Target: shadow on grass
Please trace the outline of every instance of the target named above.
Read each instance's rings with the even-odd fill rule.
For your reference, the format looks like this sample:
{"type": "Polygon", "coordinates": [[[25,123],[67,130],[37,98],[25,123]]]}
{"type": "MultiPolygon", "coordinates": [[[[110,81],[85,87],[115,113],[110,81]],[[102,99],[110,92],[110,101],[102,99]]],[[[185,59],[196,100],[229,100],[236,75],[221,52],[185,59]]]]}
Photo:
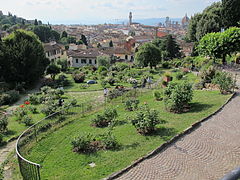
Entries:
{"type": "Polygon", "coordinates": [[[155,132],[151,134],[150,134],[147,136],[145,137],[150,138],[152,136],[159,136],[165,141],[169,140],[170,139],[175,135],[177,134],[177,132],[174,128],[160,127],[161,128],[157,128],[155,132]]]}
{"type": "Polygon", "coordinates": [[[212,105],[214,104],[208,104],[196,103],[192,103],[190,104],[191,108],[189,112],[186,113],[188,113],[199,112],[204,111],[214,106],[212,105]]]}
{"type": "Polygon", "coordinates": [[[126,145],[123,145],[119,147],[119,150],[128,149],[136,149],[140,144],[137,142],[134,143],[126,145]]]}
{"type": "Polygon", "coordinates": [[[5,133],[3,133],[7,136],[15,135],[17,132],[12,130],[9,130],[5,133]]]}

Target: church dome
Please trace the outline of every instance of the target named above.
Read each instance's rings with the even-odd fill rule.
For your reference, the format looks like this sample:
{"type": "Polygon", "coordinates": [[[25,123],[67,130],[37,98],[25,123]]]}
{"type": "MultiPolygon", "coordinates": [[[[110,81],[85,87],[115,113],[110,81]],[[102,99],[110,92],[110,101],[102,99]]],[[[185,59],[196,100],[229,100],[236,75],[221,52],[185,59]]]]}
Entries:
{"type": "Polygon", "coordinates": [[[182,24],[188,24],[190,20],[188,16],[187,17],[187,13],[183,18],[182,20],[182,24]]]}

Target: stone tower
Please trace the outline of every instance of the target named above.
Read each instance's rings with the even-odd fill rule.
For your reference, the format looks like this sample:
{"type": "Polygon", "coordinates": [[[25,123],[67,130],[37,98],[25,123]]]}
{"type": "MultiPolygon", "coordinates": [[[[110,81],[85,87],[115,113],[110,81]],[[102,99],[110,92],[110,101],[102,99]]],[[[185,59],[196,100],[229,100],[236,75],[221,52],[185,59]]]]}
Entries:
{"type": "Polygon", "coordinates": [[[130,12],[129,15],[129,25],[132,25],[132,12],[130,12]]]}

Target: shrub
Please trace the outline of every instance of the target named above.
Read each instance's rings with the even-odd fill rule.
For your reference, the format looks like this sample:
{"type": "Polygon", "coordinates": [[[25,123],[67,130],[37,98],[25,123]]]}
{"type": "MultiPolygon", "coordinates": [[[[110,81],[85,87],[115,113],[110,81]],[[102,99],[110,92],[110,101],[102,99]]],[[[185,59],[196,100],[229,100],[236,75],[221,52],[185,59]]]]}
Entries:
{"type": "Polygon", "coordinates": [[[7,132],[8,120],[7,116],[4,115],[1,119],[0,117],[0,133],[2,133],[7,132]]]}
{"type": "MultiPolygon", "coordinates": [[[[0,146],[3,142],[3,134],[0,133],[0,146]]],[[[1,179],[1,175],[0,177],[1,179]]],[[[1,171],[1,170],[0,169],[0,171],[1,171]]]]}
{"type": "Polygon", "coordinates": [[[158,91],[154,91],[153,96],[154,94],[154,98],[158,101],[161,101],[163,98],[162,92],[158,91]]]}
{"type": "Polygon", "coordinates": [[[37,112],[37,108],[34,106],[30,105],[27,107],[28,109],[31,113],[36,114],[37,112]]]}
{"type": "Polygon", "coordinates": [[[83,73],[77,73],[79,74],[74,74],[72,75],[75,82],[76,83],[83,83],[85,79],[85,74],[83,73]]]}
{"type": "Polygon", "coordinates": [[[17,120],[21,121],[24,116],[27,115],[27,109],[23,106],[25,105],[19,105],[21,106],[14,111],[14,115],[16,116],[17,120]]]}
{"type": "Polygon", "coordinates": [[[32,103],[30,104],[37,105],[41,103],[40,101],[40,98],[35,94],[31,94],[28,96],[28,100],[32,103]]]}
{"type": "Polygon", "coordinates": [[[43,132],[44,132],[51,128],[52,127],[51,123],[47,123],[42,125],[41,125],[38,130],[38,131],[43,132]]]}
{"type": "Polygon", "coordinates": [[[177,80],[181,80],[183,77],[183,73],[180,72],[176,74],[176,78],[177,80]]]}
{"type": "Polygon", "coordinates": [[[103,145],[103,148],[106,149],[117,149],[119,146],[119,144],[116,138],[112,133],[112,131],[109,131],[107,132],[102,135],[101,136],[101,141],[103,145]]]}
{"type": "Polygon", "coordinates": [[[192,86],[190,83],[186,82],[182,82],[180,83],[170,83],[168,87],[167,87],[164,92],[165,98],[164,96],[165,105],[166,109],[170,111],[171,112],[180,113],[189,108],[189,104],[193,97],[193,93],[192,86]]]}
{"type": "Polygon", "coordinates": [[[33,124],[33,120],[32,117],[31,117],[27,115],[25,115],[22,119],[22,123],[23,123],[27,126],[31,126],[33,124]]]}
{"type": "Polygon", "coordinates": [[[101,82],[101,86],[104,88],[107,86],[108,82],[106,80],[102,80],[101,82]]]}
{"type": "Polygon", "coordinates": [[[111,100],[118,97],[123,95],[123,91],[116,89],[114,89],[110,91],[109,92],[107,97],[111,100]]]}
{"type": "Polygon", "coordinates": [[[109,83],[112,87],[116,81],[113,77],[109,77],[106,79],[107,83],[109,83]]]}
{"type": "Polygon", "coordinates": [[[57,102],[53,101],[49,100],[51,101],[49,101],[45,104],[41,110],[42,113],[46,115],[48,115],[52,114],[56,112],[58,108],[59,107],[57,102]]]}
{"type": "Polygon", "coordinates": [[[87,135],[82,135],[78,137],[75,138],[71,143],[73,147],[73,151],[76,152],[88,152],[93,150],[91,146],[92,138],[93,140],[93,135],[91,134],[85,134],[87,135]]]}
{"type": "Polygon", "coordinates": [[[162,67],[166,69],[170,68],[170,66],[169,62],[165,61],[162,63],[162,67]]]}
{"type": "Polygon", "coordinates": [[[95,126],[100,127],[106,127],[112,123],[114,123],[114,121],[118,115],[116,109],[107,108],[107,110],[106,108],[103,114],[98,114],[92,121],[95,126]]]}
{"type": "Polygon", "coordinates": [[[149,105],[144,105],[141,109],[140,111],[136,112],[135,116],[133,117],[131,121],[133,126],[135,126],[135,127],[139,133],[145,135],[153,133],[156,129],[157,128],[155,128],[157,124],[161,123],[160,119],[159,118],[159,114],[156,110],[152,110],[147,106],[149,105]]]}
{"type": "Polygon", "coordinates": [[[102,74],[100,73],[104,72],[107,72],[109,70],[104,66],[99,66],[98,69],[98,73],[102,74]]]}
{"type": "Polygon", "coordinates": [[[125,109],[129,111],[132,111],[137,109],[138,108],[139,100],[135,99],[130,99],[126,101],[125,104],[125,109]]]}
{"type": "Polygon", "coordinates": [[[13,103],[17,101],[20,97],[19,92],[14,90],[10,90],[12,91],[9,91],[0,95],[0,105],[8,105],[13,103]]]}
{"type": "Polygon", "coordinates": [[[224,94],[228,93],[232,91],[235,85],[235,82],[230,74],[226,72],[222,72],[218,71],[215,75],[214,80],[213,78],[213,83],[219,85],[220,89],[220,91],[223,95],[224,94]]]}
{"type": "Polygon", "coordinates": [[[208,67],[208,68],[201,71],[200,76],[204,83],[211,83],[213,78],[214,78],[216,73],[216,69],[212,66],[208,67]]]}

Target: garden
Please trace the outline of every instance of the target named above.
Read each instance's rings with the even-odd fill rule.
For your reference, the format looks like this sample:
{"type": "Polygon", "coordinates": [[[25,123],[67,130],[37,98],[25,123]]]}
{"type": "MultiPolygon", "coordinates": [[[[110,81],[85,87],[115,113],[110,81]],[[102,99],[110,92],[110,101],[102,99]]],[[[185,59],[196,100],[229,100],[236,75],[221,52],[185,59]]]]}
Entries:
{"type": "MultiPolygon", "coordinates": [[[[23,131],[27,127],[38,120],[45,117],[53,112],[60,111],[60,115],[45,121],[43,125],[39,126],[38,130],[37,142],[33,140],[27,143],[24,147],[23,155],[29,160],[41,164],[41,179],[76,179],[80,177],[84,179],[98,179],[103,178],[129,165],[134,161],[152,151],[171,138],[196,122],[204,118],[217,110],[230,97],[230,93],[234,87],[234,82],[229,74],[218,71],[215,67],[209,66],[202,70],[198,76],[192,73],[187,67],[179,68],[167,68],[160,67],[155,69],[130,67],[126,63],[126,70],[121,81],[121,73],[124,69],[120,71],[112,69],[106,69],[107,75],[112,74],[113,82],[109,81],[100,74],[98,70],[91,70],[87,67],[73,70],[56,75],[55,81],[59,84],[61,77],[65,81],[73,81],[62,88],[55,89],[48,86],[43,87],[40,92],[29,96],[28,100],[8,120],[8,129],[14,131],[23,131]],[[92,80],[96,76],[101,80],[96,84],[91,84],[85,89],[79,89],[79,85],[86,85],[88,80],[92,80]],[[74,74],[81,73],[85,75],[84,80],[80,83],[74,81],[74,74]],[[106,87],[109,89],[108,95],[104,98],[102,89],[106,87]],[[144,89],[144,78],[146,79],[151,76],[152,84],[146,82],[144,89]],[[64,100],[64,104],[59,107],[59,99],[64,100]],[[27,108],[27,112],[22,113],[23,108],[27,108]],[[124,86],[124,90],[117,87],[124,86]],[[97,86],[92,89],[92,85],[97,86]],[[127,76],[126,72],[130,72],[127,76]]],[[[13,162],[15,169],[13,174],[16,179],[20,177],[17,164],[13,162]]],[[[116,64],[117,67],[123,64],[116,64]]]]}

